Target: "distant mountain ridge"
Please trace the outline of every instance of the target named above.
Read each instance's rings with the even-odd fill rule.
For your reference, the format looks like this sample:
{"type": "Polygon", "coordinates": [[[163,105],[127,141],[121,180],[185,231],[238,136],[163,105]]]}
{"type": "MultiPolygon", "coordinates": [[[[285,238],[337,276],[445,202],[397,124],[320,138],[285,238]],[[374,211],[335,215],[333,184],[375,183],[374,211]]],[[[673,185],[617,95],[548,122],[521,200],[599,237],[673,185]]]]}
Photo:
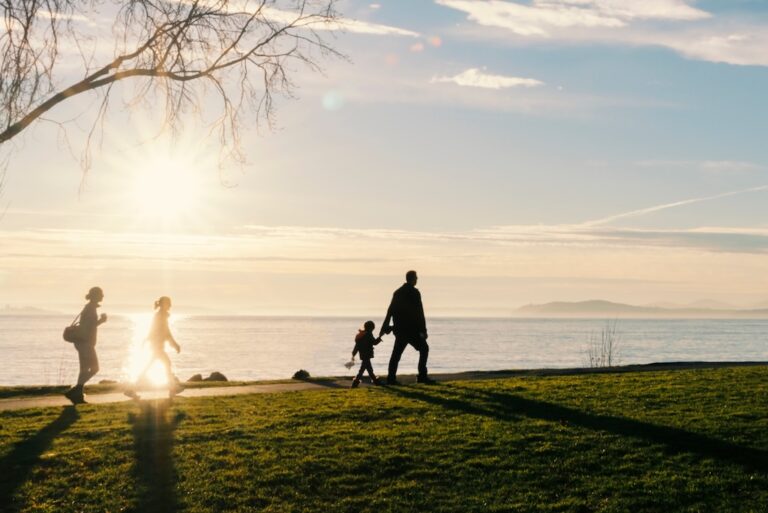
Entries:
{"type": "Polygon", "coordinates": [[[663,318],[755,318],[759,319],[768,318],[768,309],[730,309],[685,307],[675,308],[656,306],[639,306],[600,300],[589,300],[578,302],[552,302],[544,304],[530,304],[517,309],[513,315],[521,317],[549,317],[582,318],[592,317],[663,318]]]}
{"type": "MultiPolygon", "coordinates": [[[[700,309],[731,310],[738,310],[742,308],[720,301],[706,299],[684,304],[670,302],[657,302],[640,306],[661,308],[668,309],[700,309]]],[[[757,309],[768,308],[768,306],[758,305],[755,305],[748,308],[751,309],[757,309]]]]}
{"type": "Polygon", "coordinates": [[[3,306],[5,307],[0,307],[0,315],[59,315],[60,312],[33,307],[25,306],[20,307],[16,307],[8,305],[3,306]]]}

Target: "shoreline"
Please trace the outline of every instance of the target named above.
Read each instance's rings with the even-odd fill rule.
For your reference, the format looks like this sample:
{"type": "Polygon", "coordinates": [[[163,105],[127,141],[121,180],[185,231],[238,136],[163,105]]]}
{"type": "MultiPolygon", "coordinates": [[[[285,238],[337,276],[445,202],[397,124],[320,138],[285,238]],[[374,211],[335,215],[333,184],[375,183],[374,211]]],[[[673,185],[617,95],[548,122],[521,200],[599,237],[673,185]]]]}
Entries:
{"type": "MultiPolygon", "coordinates": [[[[475,381],[524,377],[535,377],[638,373],[727,368],[768,366],[768,361],[729,361],[719,362],[697,361],[679,361],[592,368],[588,367],[522,369],[479,371],[467,371],[452,373],[435,373],[430,376],[439,382],[460,381],[475,381]]],[[[196,397],[245,394],[250,393],[271,393],[315,389],[347,389],[352,376],[328,376],[324,377],[313,377],[303,380],[288,379],[272,380],[212,382],[182,382],[184,390],[182,397],[196,397]]],[[[58,406],[63,393],[70,386],[62,385],[28,385],[24,386],[0,385],[0,411],[22,407],[50,406],[58,406]],[[26,406],[16,403],[31,403],[26,406]]],[[[114,402],[128,400],[122,393],[126,385],[122,383],[86,385],[86,392],[97,403],[114,402]]],[[[405,385],[416,384],[416,374],[398,374],[398,380],[405,385]]],[[[144,389],[143,394],[154,397],[164,393],[164,388],[144,389]]],[[[364,386],[371,386],[367,377],[363,381],[364,386]]]]}

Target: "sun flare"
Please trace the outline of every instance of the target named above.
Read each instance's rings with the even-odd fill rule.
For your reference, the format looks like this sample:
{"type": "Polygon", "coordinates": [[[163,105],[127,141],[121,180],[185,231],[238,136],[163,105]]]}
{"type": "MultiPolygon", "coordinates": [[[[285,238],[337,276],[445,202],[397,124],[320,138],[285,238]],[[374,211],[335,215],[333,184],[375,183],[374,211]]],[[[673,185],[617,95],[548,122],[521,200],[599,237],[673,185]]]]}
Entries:
{"type": "Polygon", "coordinates": [[[194,164],[185,159],[155,155],[149,157],[145,162],[138,164],[132,171],[132,185],[130,193],[131,203],[136,213],[142,217],[154,219],[163,222],[175,221],[194,216],[202,198],[203,188],[200,177],[200,170],[196,169],[194,164]]]}
{"type": "MultiPolygon", "coordinates": [[[[130,316],[133,328],[130,346],[124,367],[124,373],[129,383],[136,383],[146,369],[144,376],[148,386],[161,388],[169,384],[162,364],[158,361],[152,362],[152,353],[147,340],[152,320],[152,314],[138,314],[130,316]]],[[[173,317],[168,323],[173,326],[173,317]]]]}

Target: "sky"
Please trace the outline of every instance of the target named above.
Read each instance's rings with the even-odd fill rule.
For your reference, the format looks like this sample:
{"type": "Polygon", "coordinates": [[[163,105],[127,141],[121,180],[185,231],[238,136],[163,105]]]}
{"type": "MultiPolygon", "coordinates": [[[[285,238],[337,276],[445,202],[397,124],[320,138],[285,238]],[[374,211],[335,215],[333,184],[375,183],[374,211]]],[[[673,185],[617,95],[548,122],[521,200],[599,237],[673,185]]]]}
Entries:
{"type": "MultiPolygon", "coordinates": [[[[428,315],[506,316],[524,304],[599,299],[633,304],[688,304],[706,299],[737,307],[768,306],[768,3],[750,0],[393,0],[339,2],[343,31],[329,35],[332,45],[349,58],[322,60],[323,73],[297,67],[295,98],[277,98],[274,127],[249,125],[242,132],[247,165],[219,167],[217,141],[192,117],[176,137],[147,138],[157,130],[157,105],[142,105],[129,110],[116,101],[103,128],[103,142],[93,153],[92,168],[84,176],[77,153],[86,123],[77,120],[62,127],[50,122],[37,123],[14,141],[0,201],[0,304],[66,310],[76,308],[90,286],[105,288],[105,311],[148,310],[158,295],[171,295],[177,310],[233,314],[382,315],[409,268],[417,270],[428,315]]],[[[58,123],[99,107],[97,95],[75,98],[48,114],[58,123]]]]}

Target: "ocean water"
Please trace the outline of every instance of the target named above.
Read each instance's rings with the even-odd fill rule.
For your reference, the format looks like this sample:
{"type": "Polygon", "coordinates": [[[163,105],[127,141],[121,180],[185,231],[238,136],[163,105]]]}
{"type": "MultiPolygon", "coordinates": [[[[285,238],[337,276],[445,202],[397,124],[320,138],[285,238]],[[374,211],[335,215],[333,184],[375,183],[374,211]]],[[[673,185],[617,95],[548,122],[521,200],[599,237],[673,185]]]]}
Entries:
{"type": "MultiPolygon", "coordinates": [[[[307,369],[313,376],[352,375],[357,369],[346,369],[343,364],[350,359],[354,336],[365,318],[350,318],[172,316],[172,329],[183,350],[177,355],[169,349],[176,376],[185,381],[193,374],[220,371],[233,380],[248,380],[289,378],[297,369],[307,369]]],[[[430,351],[429,369],[434,373],[459,371],[574,367],[586,365],[588,342],[606,326],[606,320],[428,318],[430,351]]],[[[618,359],[620,364],[680,361],[768,361],[768,320],[614,320],[618,337],[618,359]]],[[[78,364],[75,349],[61,339],[61,332],[72,318],[55,316],[0,316],[0,352],[4,364],[0,381],[1,385],[70,384],[76,377],[78,364]]],[[[150,315],[142,316],[113,316],[100,328],[97,348],[101,369],[94,382],[104,379],[125,380],[134,377],[146,353],[142,341],[147,331],[150,315]]],[[[394,337],[388,334],[376,349],[373,369],[384,376],[394,337]]],[[[400,373],[415,373],[418,354],[409,346],[401,360],[400,373]]]]}

